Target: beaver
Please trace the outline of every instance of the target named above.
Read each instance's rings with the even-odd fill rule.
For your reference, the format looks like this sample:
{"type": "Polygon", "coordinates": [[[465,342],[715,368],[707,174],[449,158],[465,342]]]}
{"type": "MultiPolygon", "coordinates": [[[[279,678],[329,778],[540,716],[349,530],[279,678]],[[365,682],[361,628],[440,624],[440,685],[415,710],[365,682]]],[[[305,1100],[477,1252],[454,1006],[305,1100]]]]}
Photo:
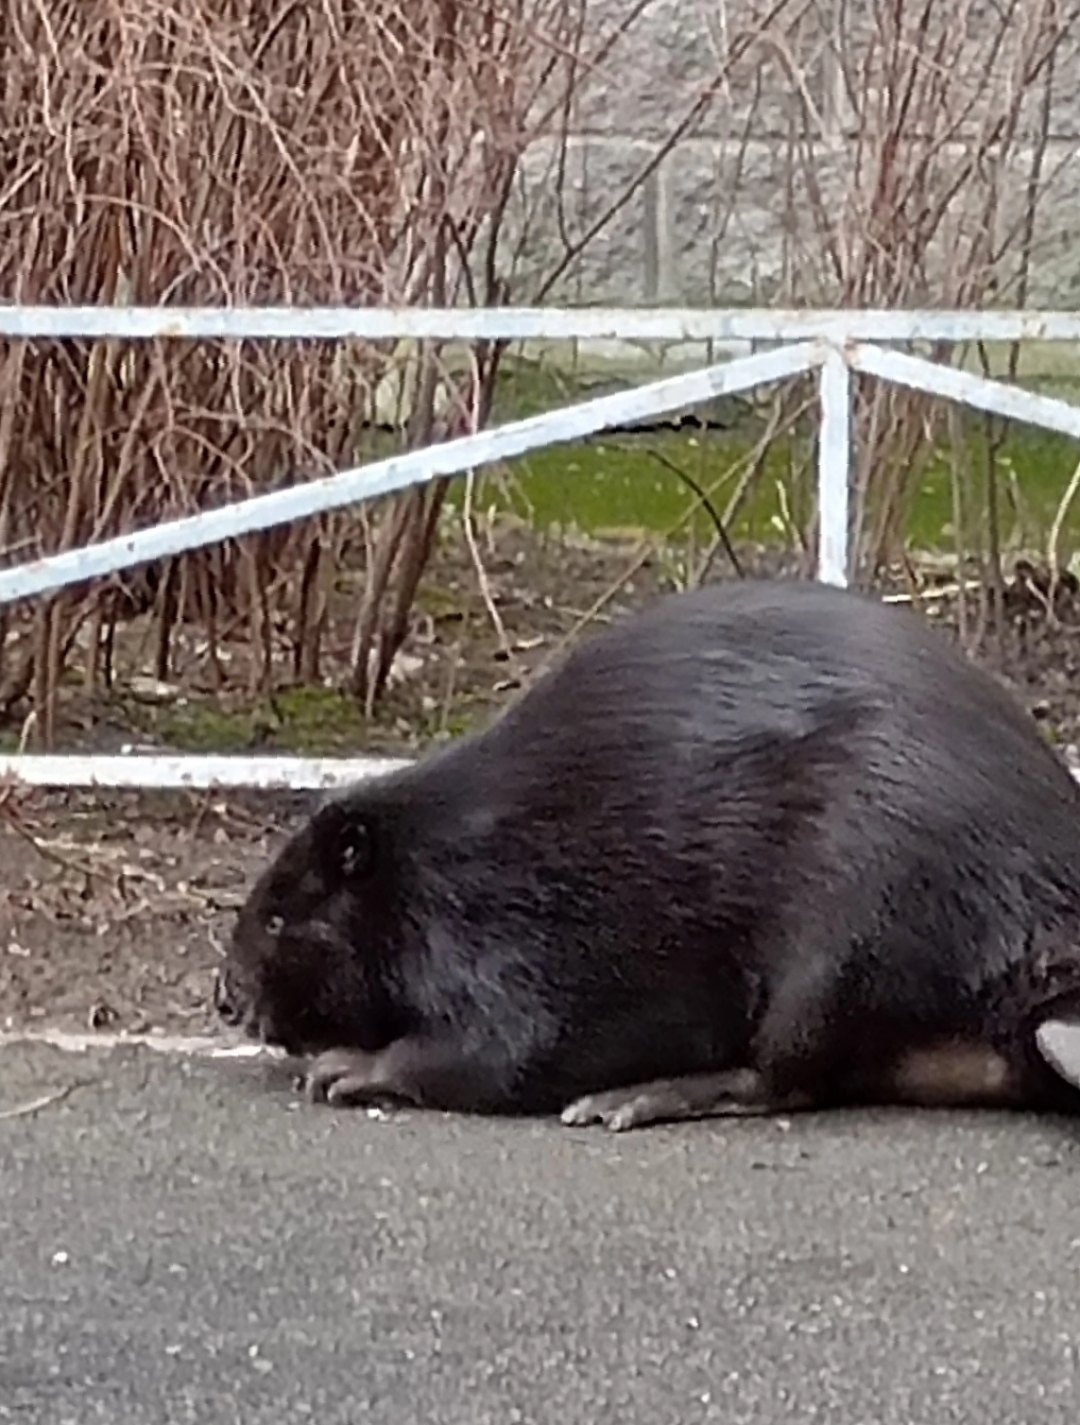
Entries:
{"type": "Polygon", "coordinates": [[[817,582],[750,580],[665,596],[585,639],[488,725],[403,767],[329,797],[263,867],[238,914],[214,994],[219,1015],[248,1034],[308,1060],[307,1096],[334,1105],[389,1103],[485,1114],[560,1114],[564,1123],[626,1129],[661,1120],[787,1112],[854,1103],[995,1106],[1076,1112],[1080,1099],[1080,787],[1015,697],[913,611],[817,582]]]}

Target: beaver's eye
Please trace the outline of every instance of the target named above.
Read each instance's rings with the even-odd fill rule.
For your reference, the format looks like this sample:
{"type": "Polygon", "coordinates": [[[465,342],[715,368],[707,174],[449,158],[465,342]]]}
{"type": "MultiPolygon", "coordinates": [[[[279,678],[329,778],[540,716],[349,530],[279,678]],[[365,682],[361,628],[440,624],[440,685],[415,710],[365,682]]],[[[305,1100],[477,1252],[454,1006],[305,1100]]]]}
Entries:
{"type": "Polygon", "coordinates": [[[284,923],[283,918],[279,915],[273,915],[267,919],[265,927],[267,934],[273,937],[279,936],[284,928],[284,923]]]}

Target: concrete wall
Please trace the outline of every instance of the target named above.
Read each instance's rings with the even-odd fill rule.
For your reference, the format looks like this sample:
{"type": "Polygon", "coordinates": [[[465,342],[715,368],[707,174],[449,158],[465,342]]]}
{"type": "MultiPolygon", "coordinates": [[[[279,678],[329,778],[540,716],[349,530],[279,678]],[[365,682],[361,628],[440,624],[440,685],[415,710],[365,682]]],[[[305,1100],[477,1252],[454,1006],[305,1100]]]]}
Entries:
{"type": "MultiPolygon", "coordinates": [[[[861,65],[871,53],[866,36],[871,0],[814,0],[797,25],[778,25],[721,83],[715,99],[673,144],[672,131],[716,77],[740,32],[767,8],[764,0],[588,0],[590,43],[628,22],[627,32],[585,86],[571,122],[568,144],[554,136],[536,143],[523,163],[515,292],[526,297],[611,205],[642,166],[659,157],[656,168],[613,219],[567,266],[551,294],[565,300],[645,304],[838,300],[836,277],[824,261],[822,221],[848,252],[861,241],[872,178],[858,141],[859,111],[875,80],[869,71],[859,77],[867,92],[847,98],[837,43],[861,65]],[[567,172],[561,211],[555,201],[558,163],[564,153],[567,172]]],[[[1073,23],[1067,46],[1058,56],[1051,108],[1046,192],[1036,237],[1035,280],[1027,302],[1073,307],[1080,289],[1080,121],[1080,0],[1060,0],[1059,12],[1073,23]]],[[[975,109],[936,171],[939,189],[976,128],[983,105],[997,103],[1013,79],[1007,53],[994,63],[994,96],[977,77],[986,52],[991,0],[937,0],[939,11],[957,26],[949,44],[949,105],[958,113],[965,93],[975,96],[975,109]]],[[[933,247],[917,300],[939,305],[956,301],[957,256],[988,226],[981,190],[951,202],[933,247]]],[[[1027,100],[1022,141],[1003,177],[1004,205],[995,220],[1001,233],[1022,211],[1042,95],[1036,88],[1027,100]]]]}

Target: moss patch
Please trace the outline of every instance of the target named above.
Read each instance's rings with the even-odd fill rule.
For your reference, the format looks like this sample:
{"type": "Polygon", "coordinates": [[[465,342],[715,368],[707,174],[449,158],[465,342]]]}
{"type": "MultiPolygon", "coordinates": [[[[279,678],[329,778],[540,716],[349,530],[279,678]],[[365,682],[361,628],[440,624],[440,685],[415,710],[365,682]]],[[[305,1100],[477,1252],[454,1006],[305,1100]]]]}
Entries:
{"type": "Polygon", "coordinates": [[[259,730],[256,711],[248,709],[226,711],[205,703],[188,703],[161,711],[153,720],[154,730],[171,746],[182,752],[212,754],[248,751],[258,739],[259,730]]]}
{"type": "Polygon", "coordinates": [[[274,710],[279,721],[275,736],[285,745],[307,755],[325,755],[346,753],[363,745],[366,723],[359,705],[345,693],[319,686],[297,686],[283,691],[274,698],[274,710]]]}
{"type": "Polygon", "coordinates": [[[252,706],[225,709],[202,702],[192,702],[160,711],[154,720],[154,731],[179,751],[195,753],[233,753],[260,748],[270,752],[285,751],[314,756],[343,754],[364,745],[366,722],[354,702],[345,694],[318,686],[304,687],[289,688],[252,706]]]}

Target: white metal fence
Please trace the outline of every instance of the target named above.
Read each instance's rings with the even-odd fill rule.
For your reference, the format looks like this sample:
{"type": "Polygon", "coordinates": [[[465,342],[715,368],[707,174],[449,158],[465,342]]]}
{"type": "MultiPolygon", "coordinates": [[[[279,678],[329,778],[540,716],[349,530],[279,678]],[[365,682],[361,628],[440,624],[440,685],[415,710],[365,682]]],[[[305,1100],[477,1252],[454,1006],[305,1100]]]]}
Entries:
{"type": "MultiPolygon", "coordinates": [[[[1080,343],[1080,313],[1032,312],[539,309],[436,310],[426,309],[162,308],[0,306],[0,338],[185,339],[400,339],[762,343],[769,348],[394,457],[0,571],[0,604],[57,590],[105,574],[474,469],[478,466],[817,370],[821,418],[818,474],[819,518],[818,578],[841,585],[847,581],[853,371],[1080,438],[1080,407],[891,349],[893,343],[1050,341],[1080,343]]],[[[382,772],[398,762],[383,758],[317,759],[283,757],[139,755],[101,755],[0,756],[0,778],[36,785],[132,787],[328,787],[382,772]]]]}

